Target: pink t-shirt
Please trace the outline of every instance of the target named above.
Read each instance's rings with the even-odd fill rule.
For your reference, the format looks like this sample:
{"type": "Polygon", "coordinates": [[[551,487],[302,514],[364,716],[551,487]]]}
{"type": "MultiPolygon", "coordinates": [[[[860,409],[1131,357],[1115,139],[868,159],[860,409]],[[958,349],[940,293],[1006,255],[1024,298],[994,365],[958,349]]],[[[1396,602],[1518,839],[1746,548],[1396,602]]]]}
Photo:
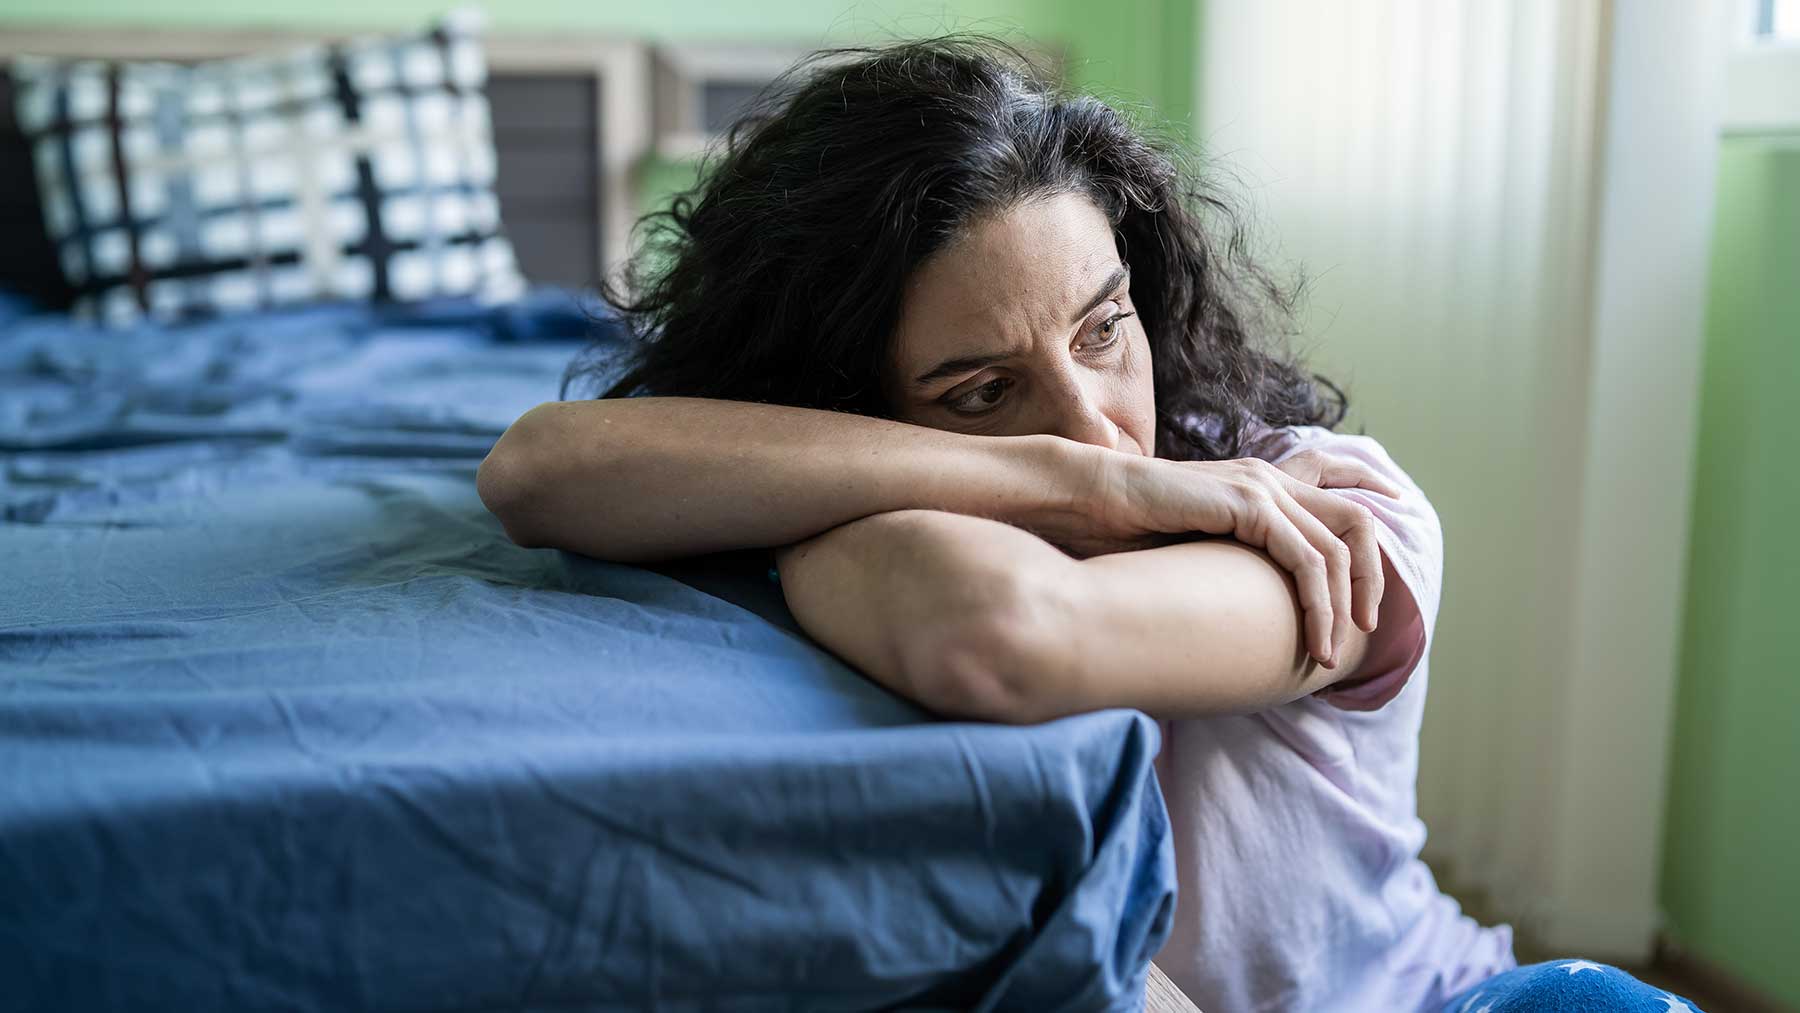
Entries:
{"type": "Polygon", "coordinates": [[[1258,713],[1163,723],[1164,746],[1156,764],[1172,820],[1180,891],[1172,936],[1156,959],[1167,975],[1207,1012],[1308,1011],[1397,1013],[1437,1009],[1449,996],[1514,965],[1509,926],[1484,928],[1460,912],[1418,857],[1427,832],[1416,811],[1418,740],[1428,681],[1427,654],[1441,594],[1442,540],[1438,519],[1426,497],[1373,439],[1306,427],[1272,433],[1257,454],[1277,463],[1302,450],[1317,449],[1360,461],[1405,490],[1398,500],[1360,489],[1335,491],[1368,507],[1376,518],[1380,548],[1403,587],[1389,582],[1384,595],[1408,595],[1407,622],[1384,621],[1368,648],[1381,670],[1359,674],[1356,685],[1333,689],[1258,713]]]}

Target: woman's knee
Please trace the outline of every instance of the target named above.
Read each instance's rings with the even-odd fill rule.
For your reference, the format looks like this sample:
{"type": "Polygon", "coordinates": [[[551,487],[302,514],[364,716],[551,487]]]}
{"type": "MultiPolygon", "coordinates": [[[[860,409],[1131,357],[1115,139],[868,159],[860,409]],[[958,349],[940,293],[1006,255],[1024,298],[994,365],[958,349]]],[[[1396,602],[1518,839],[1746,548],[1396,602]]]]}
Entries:
{"type": "Polygon", "coordinates": [[[1549,1013],[1557,1011],[1629,1011],[1633,1013],[1697,1013],[1698,1007],[1679,996],[1649,985],[1616,967],[1587,960],[1565,959],[1524,966],[1503,973],[1454,997],[1443,1009],[1443,1013],[1549,1013]]]}

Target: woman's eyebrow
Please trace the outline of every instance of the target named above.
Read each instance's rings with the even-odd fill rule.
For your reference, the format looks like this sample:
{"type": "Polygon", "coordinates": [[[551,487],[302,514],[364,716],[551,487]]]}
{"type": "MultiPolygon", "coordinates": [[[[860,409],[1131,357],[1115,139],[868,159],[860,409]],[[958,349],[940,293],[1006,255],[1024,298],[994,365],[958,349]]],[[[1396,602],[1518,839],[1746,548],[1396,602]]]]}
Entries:
{"type": "MultiPolygon", "coordinates": [[[[1001,352],[958,357],[944,361],[918,376],[914,382],[914,386],[924,386],[943,378],[977,370],[1008,358],[1013,353],[1001,352]]],[[[1071,325],[1077,325],[1095,308],[1101,304],[1129,278],[1129,267],[1121,263],[1115,267],[1095,293],[1071,318],[1071,325]]]]}
{"type": "Polygon", "coordinates": [[[966,372],[971,372],[1008,358],[1011,353],[991,353],[967,356],[946,360],[919,376],[914,381],[916,386],[923,386],[940,379],[966,372]]]}
{"type": "Polygon", "coordinates": [[[1070,318],[1070,325],[1077,325],[1094,309],[1102,303],[1129,278],[1129,268],[1121,263],[1111,272],[1097,292],[1070,318]]]}

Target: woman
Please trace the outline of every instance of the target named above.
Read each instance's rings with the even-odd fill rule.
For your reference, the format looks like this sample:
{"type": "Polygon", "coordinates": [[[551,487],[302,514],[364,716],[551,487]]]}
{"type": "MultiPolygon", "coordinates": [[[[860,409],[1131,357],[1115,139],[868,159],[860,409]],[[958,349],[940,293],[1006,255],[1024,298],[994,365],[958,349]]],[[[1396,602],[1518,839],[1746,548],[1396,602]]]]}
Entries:
{"type": "MultiPolygon", "coordinates": [[[[738,130],[703,185],[654,222],[645,262],[664,265],[608,298],[640,341],[603,399],[541,405],[508,430],[480,470],[480,493],[514,540],[628,563],[745,547],[772,549],[788,605],[806,631],[874,679],[944,715],[1026,723],[1104,707],[1138,707],[1166,721],[1159,772],[1171,811],[1183,898],[1159,965],[1206,1010],[1427,1010],[1497,992],[1470,990],[1513,966],[1508,929],[1478,927],[1440,893],[1417,856],[1425,834],[1414,809],[1417,738],[1441,565],[1437,520],[1423,494],[1371,439],[1333,435],[1343,398],[1267,343],[1286,322],[1280,290],[1245,261],[1225,207],[1100,101],[1055,93],[1004,47],[963,39],[830,54],[792,74],[738,130]]],[[[1574,987],[1616,972],[1566,973],[1549,967],[1574,987]]]]}

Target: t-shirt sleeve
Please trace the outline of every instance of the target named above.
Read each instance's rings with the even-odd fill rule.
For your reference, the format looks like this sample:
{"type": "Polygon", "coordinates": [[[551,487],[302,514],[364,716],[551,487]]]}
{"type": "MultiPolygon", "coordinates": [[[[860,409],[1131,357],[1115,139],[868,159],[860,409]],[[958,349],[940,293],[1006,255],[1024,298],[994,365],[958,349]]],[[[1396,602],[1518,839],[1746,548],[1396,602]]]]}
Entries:
{"type": "Polygon", "coordinates": [[[1303,451],[1316,450],[1360,462],[1401,490],[1398,499],[1364,489],[1335,489],[1330,492],[1367,506],[1376,522],[1376,542],[1401,587],[1389,581],[1384,590],[1383,618],[1370,640],[1364,671],[1357,674],[1355,681],[1331,686],[1318,694],[1322,699],[1347,710],[1375,710],[1397,697],[1429,650],[1440,600],[1443,552],[1442,532],[1437,514],[1421,490],[1376,440],[1365,436],[1338,434],[1318,427],[1299,427],[1280,431],[1262,444],[1258,455],[1277,464],[1303,451]]]}

